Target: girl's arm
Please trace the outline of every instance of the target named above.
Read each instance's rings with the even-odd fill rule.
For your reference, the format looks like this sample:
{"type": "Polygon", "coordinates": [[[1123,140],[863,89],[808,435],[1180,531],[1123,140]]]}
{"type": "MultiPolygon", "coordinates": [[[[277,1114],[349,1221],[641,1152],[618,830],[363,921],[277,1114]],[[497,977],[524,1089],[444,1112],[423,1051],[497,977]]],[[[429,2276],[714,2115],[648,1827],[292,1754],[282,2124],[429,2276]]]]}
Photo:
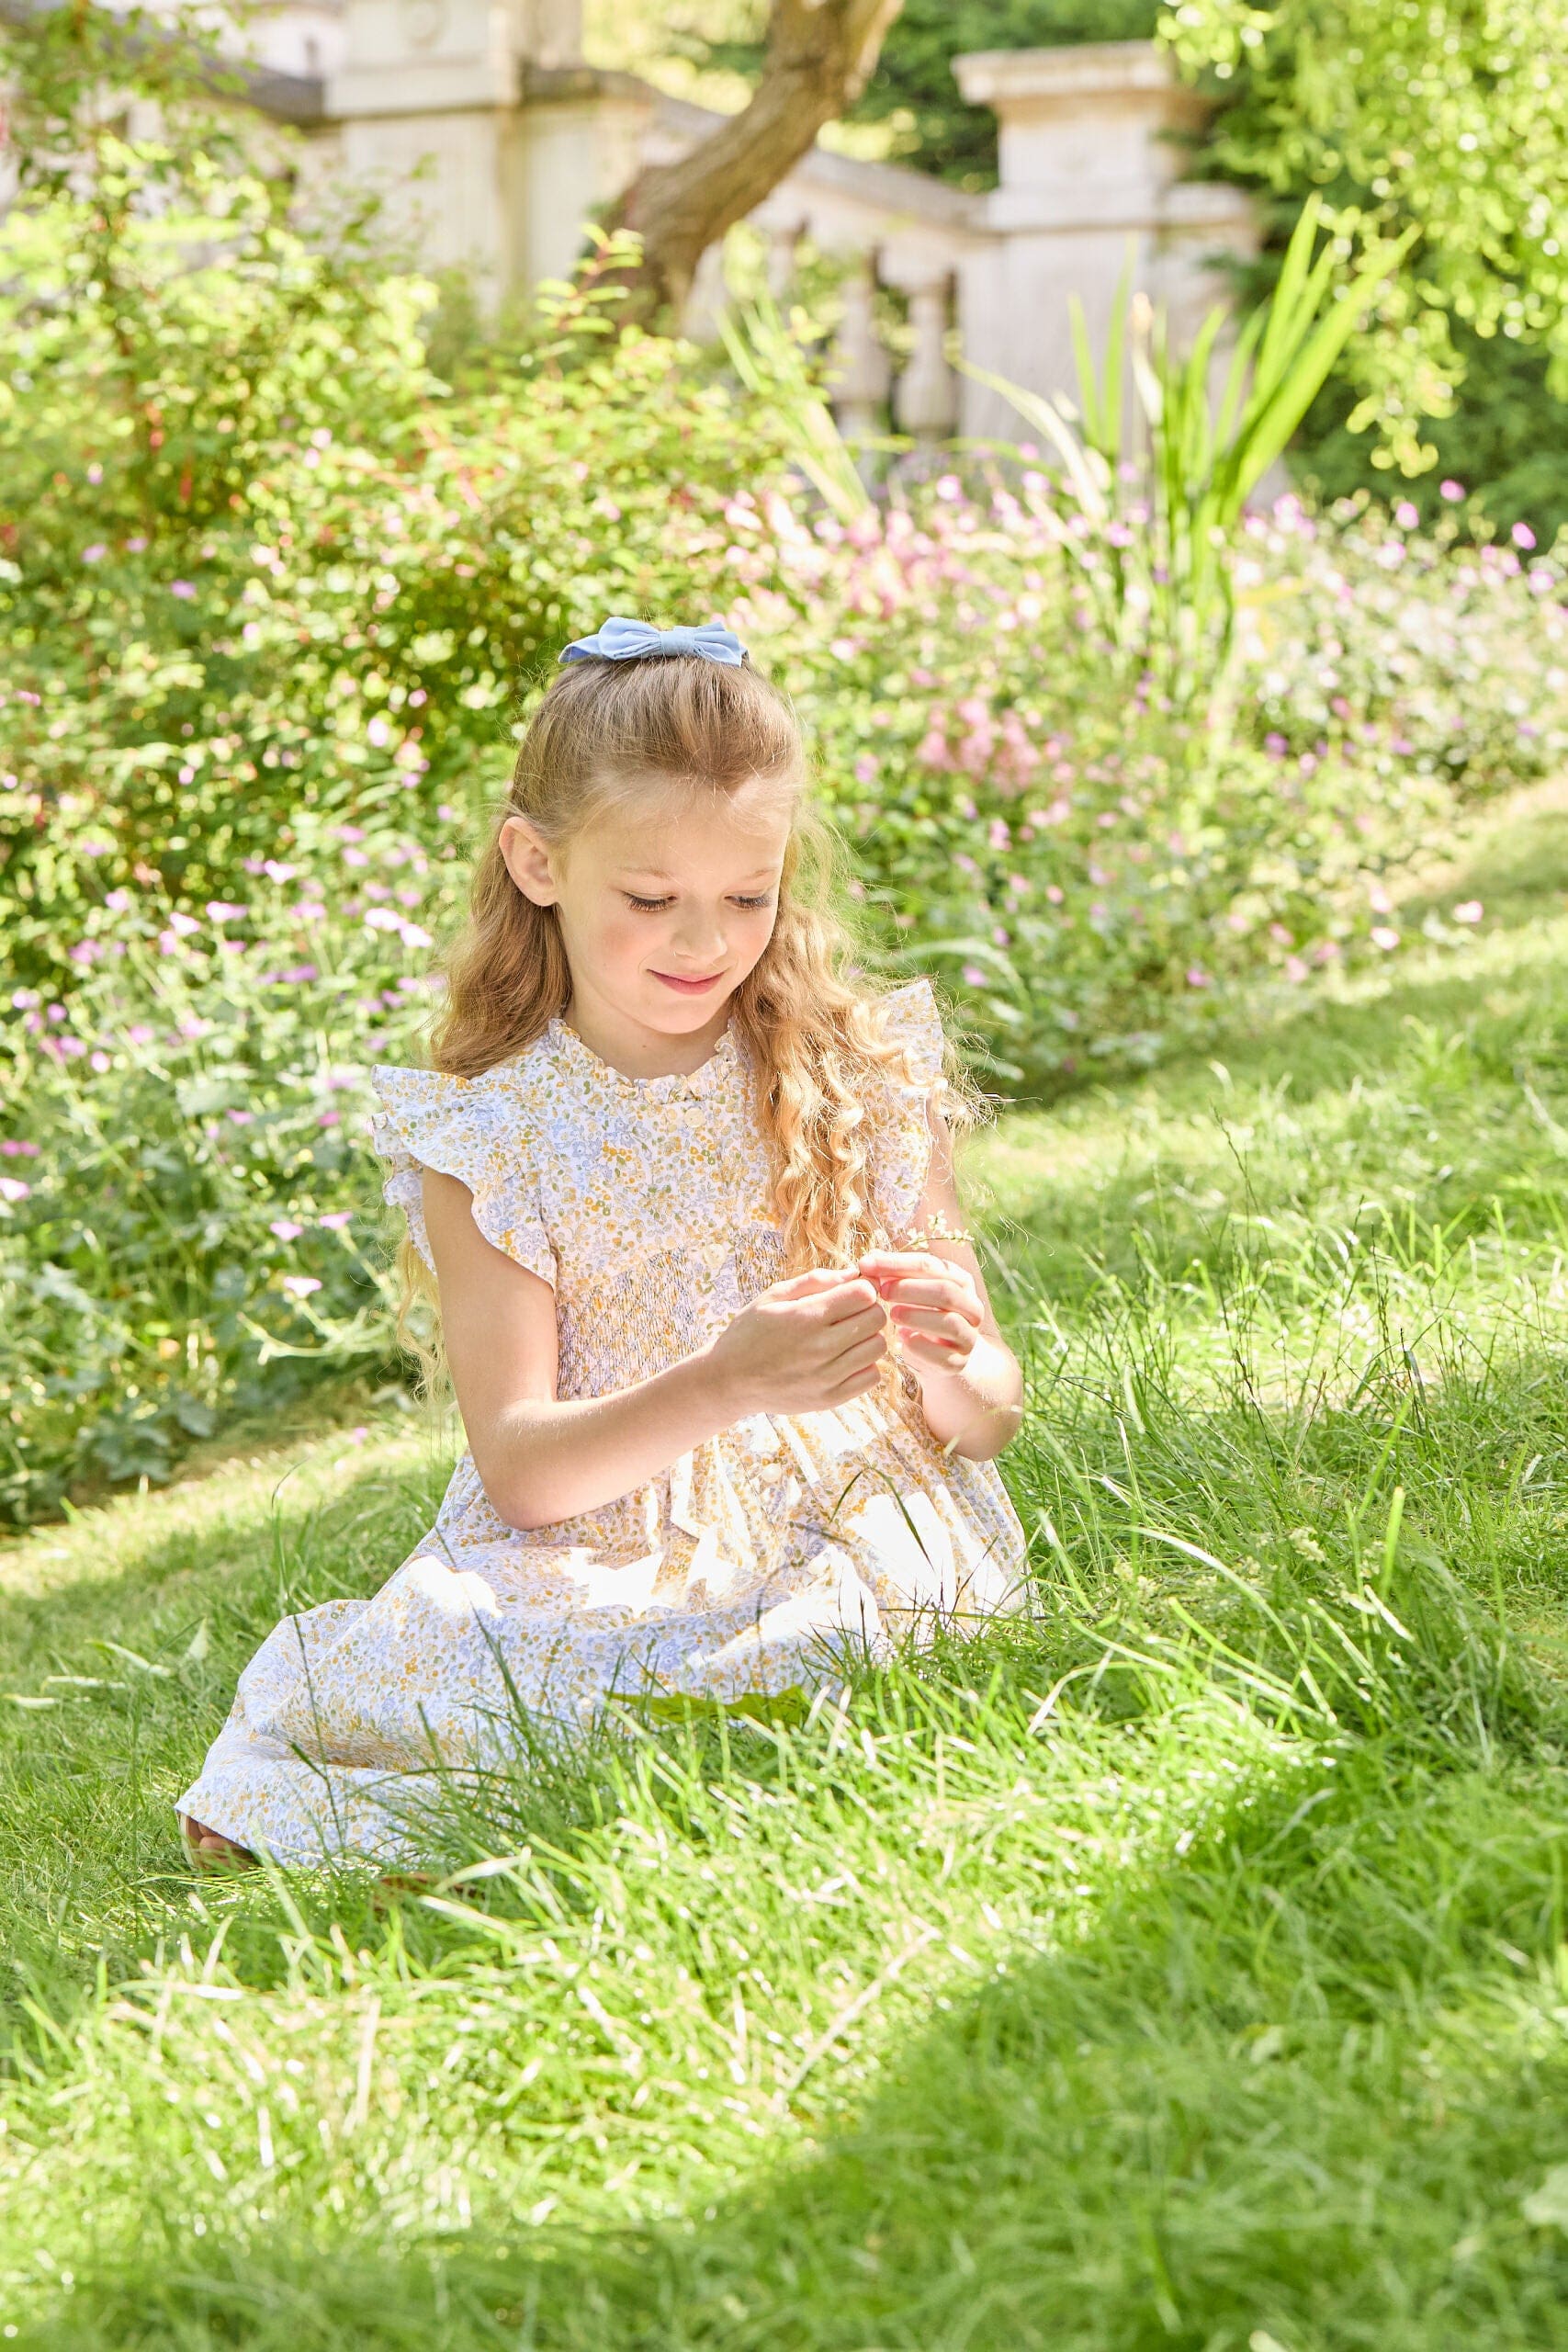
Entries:
{"type": "Polygon", "coordinates": [[[832,1407],[875,1385],[886,1317],[872,1283],[842,1270],[811,1272],[773,1285],[749,1305],[711,1344],[656,1375],[597,1397],[558,1401],[557,1303],[549,1283],[521,1267],[485,1238],[473,1219],[471,1191],[457,1178],[426,1168],[421,1181],[427,1234],[437,1273],[446,1352],[474,1464],[491,1504],[506,1522],[522,1530],[548,1526],[615,1499],[668,1469],[679,1456],[752,1412],[808,1410],[832,1407]]]}
{"type": "Polygon", "coordinates": [[[929,1175],[916,1216],[916,1228],[928,1238],[919,1250],[868,1252],[860,1261],[860,1271],[874,1282],[898,1335],[903,1357],[919,1383],[924,1418],[937,1442],[971,1459],[989,1459],[1003,1451],[1021,1425],[1023,1385],[1020,1365],[999,1333],[976,1253],[968,1243],[943,1237],[964,1225],[954,1173],[951,1135],[939,1109],[927,1110],[933,1140],[929,1175]]]}

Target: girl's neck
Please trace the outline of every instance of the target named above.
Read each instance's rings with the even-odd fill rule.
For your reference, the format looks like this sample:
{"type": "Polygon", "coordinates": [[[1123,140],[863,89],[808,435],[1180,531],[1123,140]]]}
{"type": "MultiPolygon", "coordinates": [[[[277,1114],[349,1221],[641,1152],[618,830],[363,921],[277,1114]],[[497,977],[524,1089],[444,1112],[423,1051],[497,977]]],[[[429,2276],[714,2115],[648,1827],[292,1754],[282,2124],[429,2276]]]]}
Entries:
{"type": "Polygon", "coordinates": [[[694,1073],[711,1058],[728,1024],[732,999],[727,999],[696,1030],[669,1035],[631,1021],[596,997],[595,993],[575,985],[560,1018],[598,1058],[624,1077],[639,1080],[694,1073]]]}

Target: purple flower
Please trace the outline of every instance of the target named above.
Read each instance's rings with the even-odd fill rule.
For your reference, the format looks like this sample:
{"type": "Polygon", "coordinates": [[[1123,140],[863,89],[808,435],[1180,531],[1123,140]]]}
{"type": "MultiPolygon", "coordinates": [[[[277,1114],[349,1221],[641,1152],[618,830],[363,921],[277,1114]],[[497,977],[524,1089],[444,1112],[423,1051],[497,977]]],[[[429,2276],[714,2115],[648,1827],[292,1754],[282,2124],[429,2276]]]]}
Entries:
{"type": "Polygon", "coordinates": [[[170,594],[177,598],[186,599],[193,598],[197,592],[192,582],[182,580],[176,580],[170,584],[170,594]]]}
{"type": "Polygon", "coordinates": [[[1185,977],[1187,985],[1190,988],[1197,989],[1205,989],[1213,985],[1212,977],[1199,966],[1194,965],[1188,967],[1185,977]]]}
{"type": "Polygon", "coordinates": [[[1439,491],[1442,497],[1450,502],[1456,502],[1463,499],[1465,493],[1463,485],[1452,478],[1443,480],[1439,485],[1439,491]]]}
{"type": "Polygon", "coordinates": [[[1270,731],[1266,735],[1264,748],[1272,755],[1276,757],[1283,756],[1289,749],[1287,739],[1277,731],[1270,731]]]}
{"type": "Polygon", "coordinates": [[[1528,525],[1520,521],[1513,524],[1510,535],[1514,545],[1520,549],[1533,550],[1537,544],[1535,534],[1528,525]]]}
{"type": "Polygon", "coordinates": [[[149,543],[144,536],[137,536],[130,538],[125,542],[128,552],[139,553],[145,550],[149,543]]]}
{"type": "Polygon", "coordinates": [[[1394,507],[1394,520],[1401,529],[1409,530],[1416,528],[1420,521],[1417,508],[1409,500],[1403,500],[1394,507]]]}
{"type": "Polygon", "coordinates": [[[94,543],[82,549],[82,562],[88,564],[97,563],[107,552],[105,543],[94,543]]]}

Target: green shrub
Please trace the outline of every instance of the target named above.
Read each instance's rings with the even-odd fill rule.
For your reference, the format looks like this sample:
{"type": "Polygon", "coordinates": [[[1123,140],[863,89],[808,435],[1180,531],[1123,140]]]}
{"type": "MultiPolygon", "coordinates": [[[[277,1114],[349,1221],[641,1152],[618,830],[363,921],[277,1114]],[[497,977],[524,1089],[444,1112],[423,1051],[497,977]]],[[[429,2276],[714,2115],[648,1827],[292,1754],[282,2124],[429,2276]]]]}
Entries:
{"type": "MultiPolygon", "coordinates": [[[[688,345],[608,332],[602,283],[553,292],[537,338],[455,394],[431,376],[422,335],[428,288],[374,262],[357,231],[307,241],[264,183],[195,159],[166,202],[88,205],[58,187],[15,207],[0,232],[0,617],[13,657],[0,699],[0,853],[8,900],[3,983],[12,1012],[0,1072],[0,1513],[39,1518],[85,1476],[162,1478],[193,1439],[324,1375],[393,1363],[376,1170],[363,1146],[368,1064],[418,1058],[430,948],[458,918],[467,857],[504,781],[514,728],[562,644],[615,609],[729,617],[799,699],[827,802],[849,840],[868,957],[894,971],[931,969],[957,1001],[980,1069],[1005,1091],[1046,1091],[1201,1030],[1224,981],[1397,946],[1382,880],[1472,799],[1537,772],[1562,744],[1562,566],[1345,511],[1320,524],[1292,503],[1250,522],[1233,560],[1241,620],[1223,729],[1183,711],[1103,633],[1097,587],[1147,521],[1134,501],[1097,522],[1033,462],[941,477],[851,521],[826,513],[790,469],[792,387],[721,381],[688,345]]],[[[96,162],[123,197],[149,159],[105,134],[96,162]]]]}

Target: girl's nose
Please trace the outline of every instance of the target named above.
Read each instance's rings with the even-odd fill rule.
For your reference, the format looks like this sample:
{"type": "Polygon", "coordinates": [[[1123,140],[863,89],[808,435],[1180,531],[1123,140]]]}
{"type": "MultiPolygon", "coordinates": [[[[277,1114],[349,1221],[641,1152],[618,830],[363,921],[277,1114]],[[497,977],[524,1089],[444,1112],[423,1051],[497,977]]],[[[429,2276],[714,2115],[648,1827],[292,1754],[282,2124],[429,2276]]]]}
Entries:
{"type": "Polygon", "coordinates": [[[677,924],[673,944],[678,952],[694,965],[705,969],[722,960],[727,951],[727,935],[722,919],[716,911],[694,909],[677,924]]]}

